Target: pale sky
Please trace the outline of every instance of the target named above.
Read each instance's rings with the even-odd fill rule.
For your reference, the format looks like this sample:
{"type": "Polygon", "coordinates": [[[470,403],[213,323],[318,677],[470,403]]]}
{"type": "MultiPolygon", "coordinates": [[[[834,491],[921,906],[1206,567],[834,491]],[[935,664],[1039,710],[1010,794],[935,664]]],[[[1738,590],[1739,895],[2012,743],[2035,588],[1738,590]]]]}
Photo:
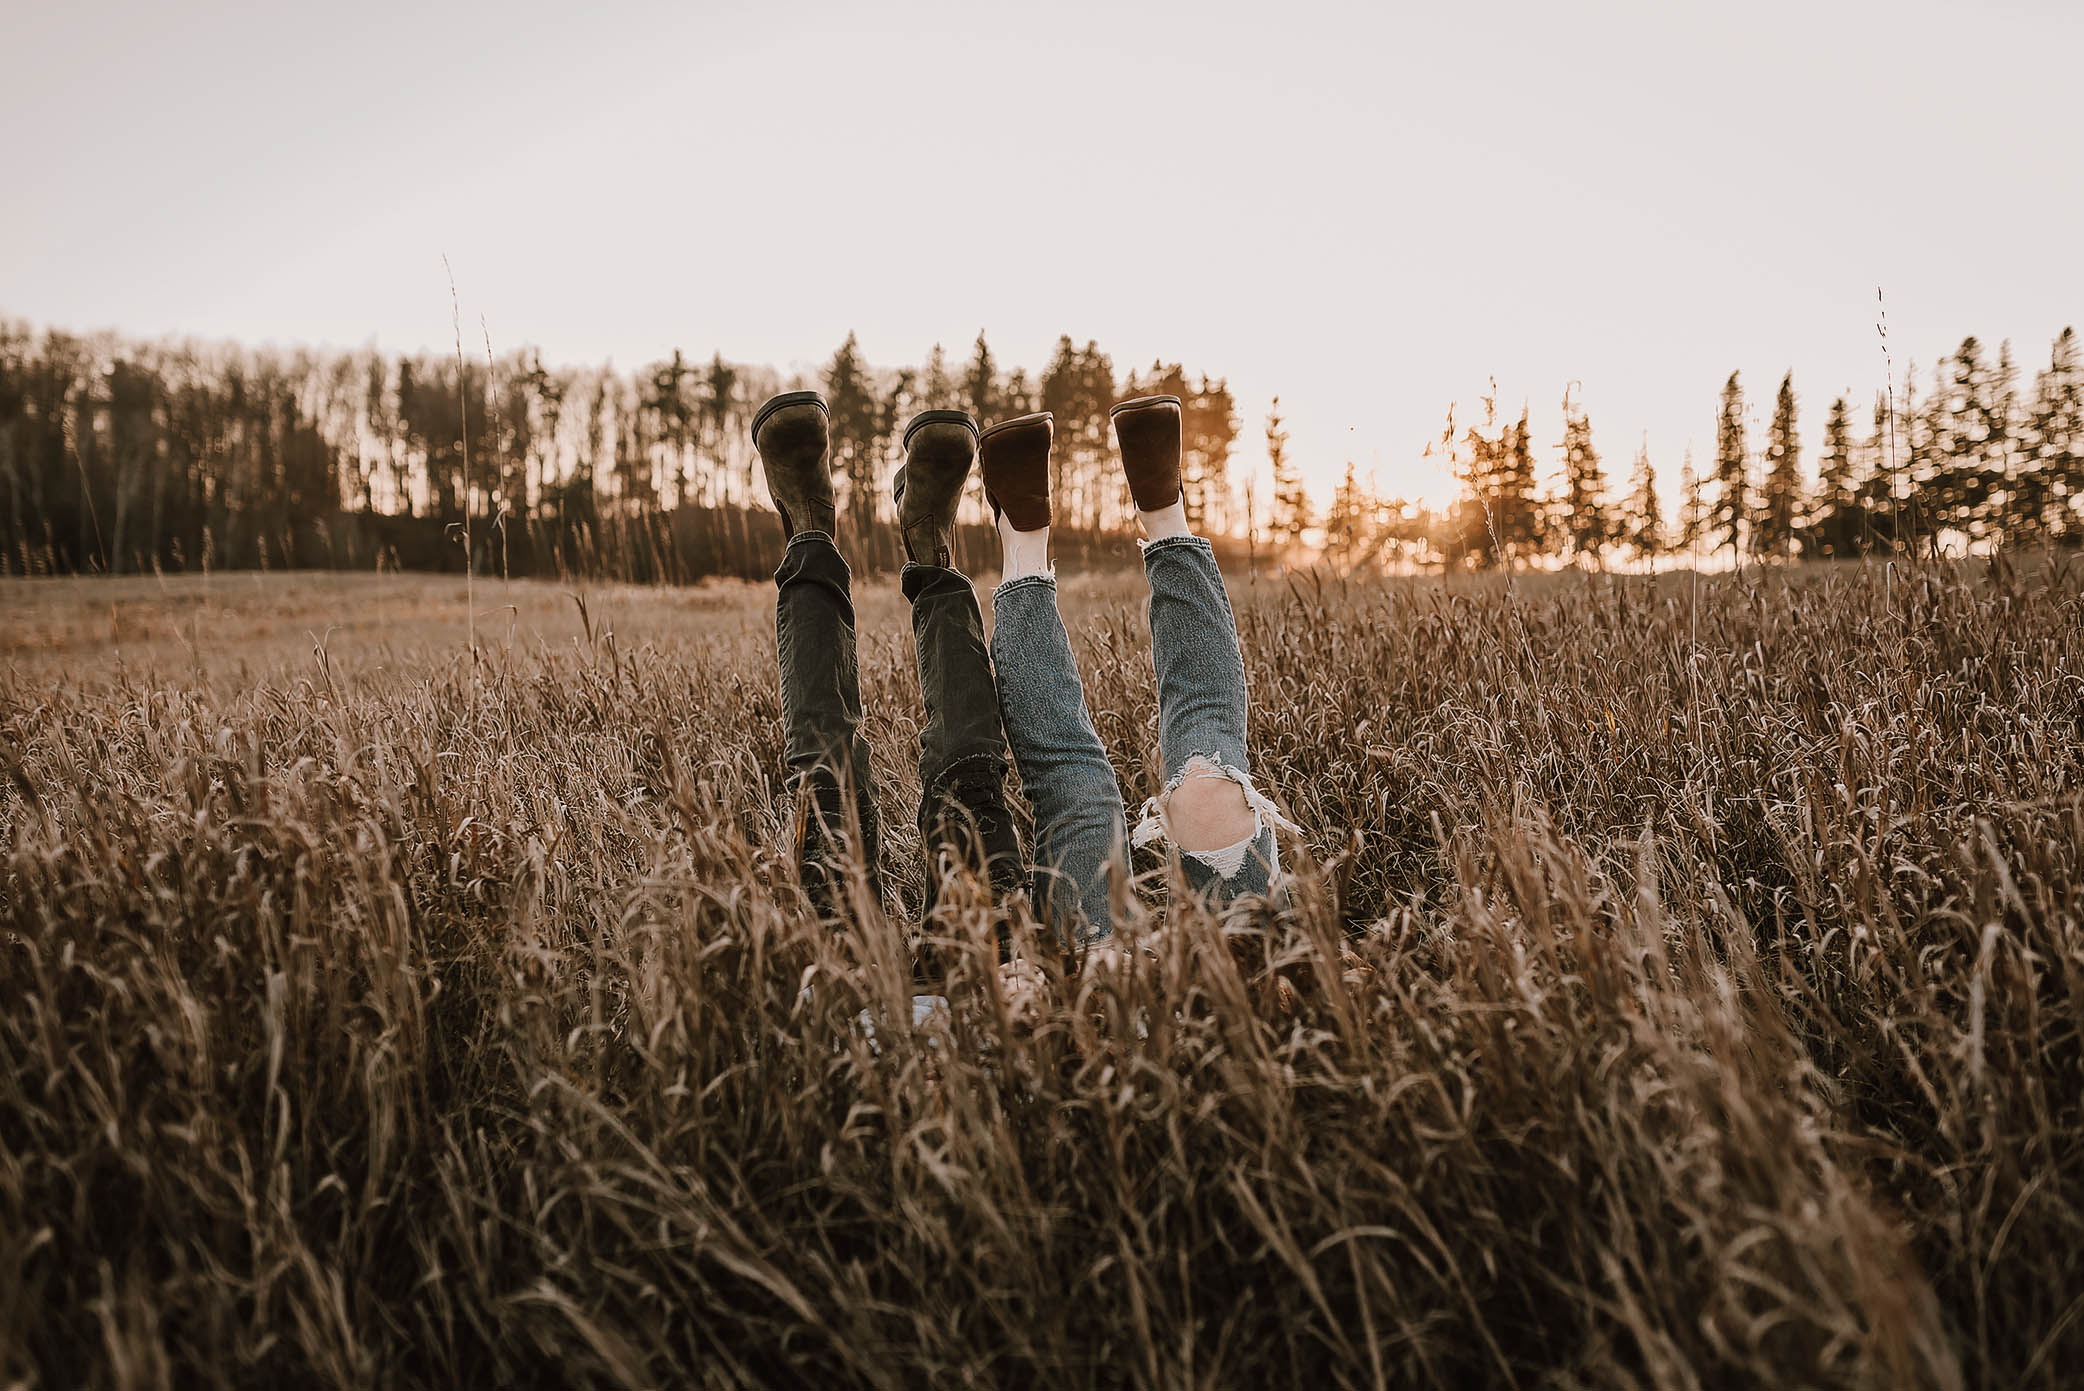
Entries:
{"type": "Polygon", "coordinates": [[[1761,425],[1783,371],[1794,368],[1810,467],[1829,397],[1848,387],[1863,408],[1883,379],[1874,301],[1883,286],[1896,365],[1928,365],[1967,334],[2012,340],[2026,386],[2064,324],[2084,322],[2083,6],[2071,0],[1582,4],[895,4],[482,6],[15,3],[0,56],[0,123],[9,151],[0,201],[0,313],[71,329],[412,351],[450,346],[449,256],[473,344],[481,315],[498,350],[537,344],[551,362],[638,365],[671,352],[813,368],[853,329],[875,364],[916,364],[937,339],[959,361],[982,326],[1003,365],[1041,369],[1059,333],[1099,340],[1121,370],[1160,358],[1231,378],[1250,467],[1273,394],[1320,497],[1349,458],[1391,492],[1452,494],[1419,455],[1453,400],[1466,420],[1494,375],[1505,409],[1531,400],[1537,443],[1555,443],[1563,388],[1577,380],[1617,488],[1644,429],[1669,496],[1687,442],[1707,462],[1721,381],[1741,369],[1761,425]]]}

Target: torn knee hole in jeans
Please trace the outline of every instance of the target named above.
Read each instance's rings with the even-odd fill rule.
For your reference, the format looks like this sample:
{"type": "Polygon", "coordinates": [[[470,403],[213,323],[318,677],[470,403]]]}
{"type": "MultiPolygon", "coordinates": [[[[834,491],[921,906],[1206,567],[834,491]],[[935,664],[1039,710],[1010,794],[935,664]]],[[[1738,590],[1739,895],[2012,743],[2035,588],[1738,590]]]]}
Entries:
{"type": "Polygon", "coordinates": [[[1188,758],[1159,795],[1147,799],[1131,839],[1132,847],[1141,848],[1160,841],[1177,844],[1167,823],[1167,809],[1174,793],[1188,780],[1223,779],[1235,784],[1253,817],[1252,829],[1236,842],[1214,849],[1181,849],[1181,853],[1226,879],[1238,873],[1250,848],[1270,824],[1299,835],[1301,829],[1283,815],[1241,769],[1198,752],[1188,758]]]}

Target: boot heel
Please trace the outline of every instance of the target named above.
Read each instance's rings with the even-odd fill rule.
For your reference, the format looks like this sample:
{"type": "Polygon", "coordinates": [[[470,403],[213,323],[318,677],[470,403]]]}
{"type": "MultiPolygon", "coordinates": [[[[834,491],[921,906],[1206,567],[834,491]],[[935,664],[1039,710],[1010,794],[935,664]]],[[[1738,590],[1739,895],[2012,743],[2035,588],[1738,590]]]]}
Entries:
{"type": "Polygon", "coordinates": [[[760,406],[753,419],[750,432],[756,441],[761,428],[773,414],[788,407],[801,404],[814,404],[829,417],[830,411],[828,403],[820,392],[813,390],[805,390],[782,393],[770,398],[760,406]]]}
{"type": "Polygon", "coordinates": [[[1176,395],[1162,394],[1128,399],[1118,403],[1110,408],[1110,419],[1115,418],[1127,413],[1147,408],[1168,405],[1178,408],[1182,405],[1181,398],[1176,395]]]}
{"type": "Polygon", "coordinates": [[[996,422],[983,430],[979,440],[988,439],[1005,432],[1040,423],[1053,423],[1053,413],[1045,410],[1026,414],[996,422]]]}
{"type": "Polygon", "coordinates": [[[974,435],[978,433],[978,425],[968,411],[936,408],[923,411],[917,414],[908,422],[901,438],[901,450],[909,447],[913,434],[918,430],[932,424],[956,424],[968,428],[974,435]]]}

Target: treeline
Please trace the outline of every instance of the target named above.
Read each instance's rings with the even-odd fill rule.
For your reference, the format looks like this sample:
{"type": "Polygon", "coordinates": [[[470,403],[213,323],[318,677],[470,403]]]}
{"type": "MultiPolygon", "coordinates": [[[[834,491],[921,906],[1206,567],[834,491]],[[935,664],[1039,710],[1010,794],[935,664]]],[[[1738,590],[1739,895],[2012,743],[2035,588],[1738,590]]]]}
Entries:
{"type": "MultiPolygon", "coordinates": [[[[29,574],[274,567],[461,569],[467,552],[480,573],[684,581],[712,574],[763,576],[777,563],[784,538],[768,506],[745,425],[761,400],[776,391],[814,385],[828,395],[849,552],[862,569],[892,568],[901,558],[888,495],[904,420],[922,408],[965,407],[986,421],[1041,408],[1056,412],[1059,528],[1067,551],[1128,521],[1112,463],[1107,408],[1123,395],[1168,390],[1186,401],[1188,502],[1198,524],[1219,531],[1234,525],[1229,465],[1238,422],[1226,383],[1167,363],[1119,376],[1098,345],[1062,339],[1041,374],[1001,370],[981,333],[967,361],[953,365],[938,346],[918,368],[871,369],[852,335],[811,380],[680,353],[636,371],[546,368],[538,355],[269,352],[222,345],[139,343],[0,323],[0,573],[29,574]]],[[[989,553],[988,513],[979,494],[968,500],[962,550],[977,558],[989,553]]]]}
{"type": "MultiPolygon", "coordinates": [[[[1107,407],[1127,395],[1171,391],[1185,402],[1186,503],[1197,530],[1241,538],[1254,560],[1325,562],[1342,571],[1735,557],[1835,556],[1872,550],[2084,543],[2084,373],[2071,329],[2056,338],[2048,365],[2023,385],[2007,343],[1993,357],[1972,337],[1938,364],[1922,399],[1913,370],[1864,410],[1842,395],[1830,403],[1812,474],[1805,464],[1792,374],[1781,381],[1765,431],[1757,431],[1737,373],[1722,387],[1713,460],[1699,470],[1688,451],[1670,516],[1645,442],[1620,488],[1612,486],[1582,403],[1566,392],[1554,480],[1544,486],[1525,408],[1510,421],[1488,397],[1475,424],[1449,422],[1436,444],[1466,495],[1439,511],[1380,493],[1348,467],[1320,517],[1305,487],[1276,403],[1264,429],[1272,483],[1266,498],[1232,466],[1239,421],[1227,381],[1163,363],[1118,375],[1106,352],[1062,337],[1041,373],[1002,369],[982,333],[959,364],[937,347],[919,367],[872,369],[852,336],[809,378],[678,353],[638,370],[546,368],[538,355],[279,352],[80,336],[0,322],[0,575],[289,567],[460,569],[515,576],[580,574],[642,582],[770,573],[783,546],[745,429],[751,411],[773,391],[813,385],[827,393],[849,553],[864,570],[891,569],[901,560],[888,494],[903,422],[921,408],[959,407],[986,421],[1044,408],[1056,415],[1058,550],[1071,557],[1131,523],[1112,453],[1107,407]]],[[[987,511],[973,479],[957,558],[981,567],[993,553],[987,511]]]]}
{"type": "MultiPolygon", "coordinates": [[[[1856,555],[1877,549],[1928,550],[2084,544],[2084,374],[2073,329],[2055,339],[2048,365],[2024,388],[2007,342],[1993,358],[1974,336],[1934,367],[1931,391],[1920,399],[1913,368],[1898,389],[1883,389],[1859,426],[1853,401],[1842,395],[1830,402],[1812,478],[1805,466],[1792,373],[1780,383],[1763,437],[1756,436],[1738,373],[1722,386],[1713,461],[1697,471],[1689,450],[1680,469],[1677,512],[1668,518],[1646,441],[1637,448],[1624,487],[1612,488],[1582,403],[1565,392],[1559,473],[1543,488],[1524,407],[1517,421],[1505,420],[1488,396],[1478,423],[1458,429],[1451,414],[1438,444],[1466,491],[1455,507],[1436,513],[1376,493],[1347,470],[1322,522],[1322,555],[1346,572],[1413,564],[1479,567],[1627,559],[1651,565],[1666,557],[1794,558],[1856,555]]],[[[1271,534],[1278,549],[1298,549],[1311,526],[1307,501],[1288,470],[1278,405],[1266,431],[1275,474],[1271,534]]]]}

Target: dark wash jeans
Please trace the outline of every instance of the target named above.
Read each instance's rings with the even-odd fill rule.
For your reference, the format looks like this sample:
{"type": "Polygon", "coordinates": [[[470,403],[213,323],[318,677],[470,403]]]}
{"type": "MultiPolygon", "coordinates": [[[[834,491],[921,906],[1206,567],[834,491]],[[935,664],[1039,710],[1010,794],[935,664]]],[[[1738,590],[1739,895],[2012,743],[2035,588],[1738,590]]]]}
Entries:
{"type": "MultiPolygon", "coordinates": [[[[844,853],[856,843],[873,892],[880,878],[880,831],[867,745],[859,730],[862,710],[849,567],[831,539],[820,531],[793,536],[777,572],[777,638],[788,783],[795,802],[796,850],[803,883],[821,916],[835,916],[844,902],[844,853]]],[[[1004,787],[1009,758],[979,603],[968,578],[952,568],[906,564],[900,586],[911,605],[918,678],[926,714],[920,729],[921,802],[917,818],[926,860],[924,912],[931,913],[946,869],[959,866],[987,877],[1000,899],[1023,891],[1024,863],[1004,787]]]]}

